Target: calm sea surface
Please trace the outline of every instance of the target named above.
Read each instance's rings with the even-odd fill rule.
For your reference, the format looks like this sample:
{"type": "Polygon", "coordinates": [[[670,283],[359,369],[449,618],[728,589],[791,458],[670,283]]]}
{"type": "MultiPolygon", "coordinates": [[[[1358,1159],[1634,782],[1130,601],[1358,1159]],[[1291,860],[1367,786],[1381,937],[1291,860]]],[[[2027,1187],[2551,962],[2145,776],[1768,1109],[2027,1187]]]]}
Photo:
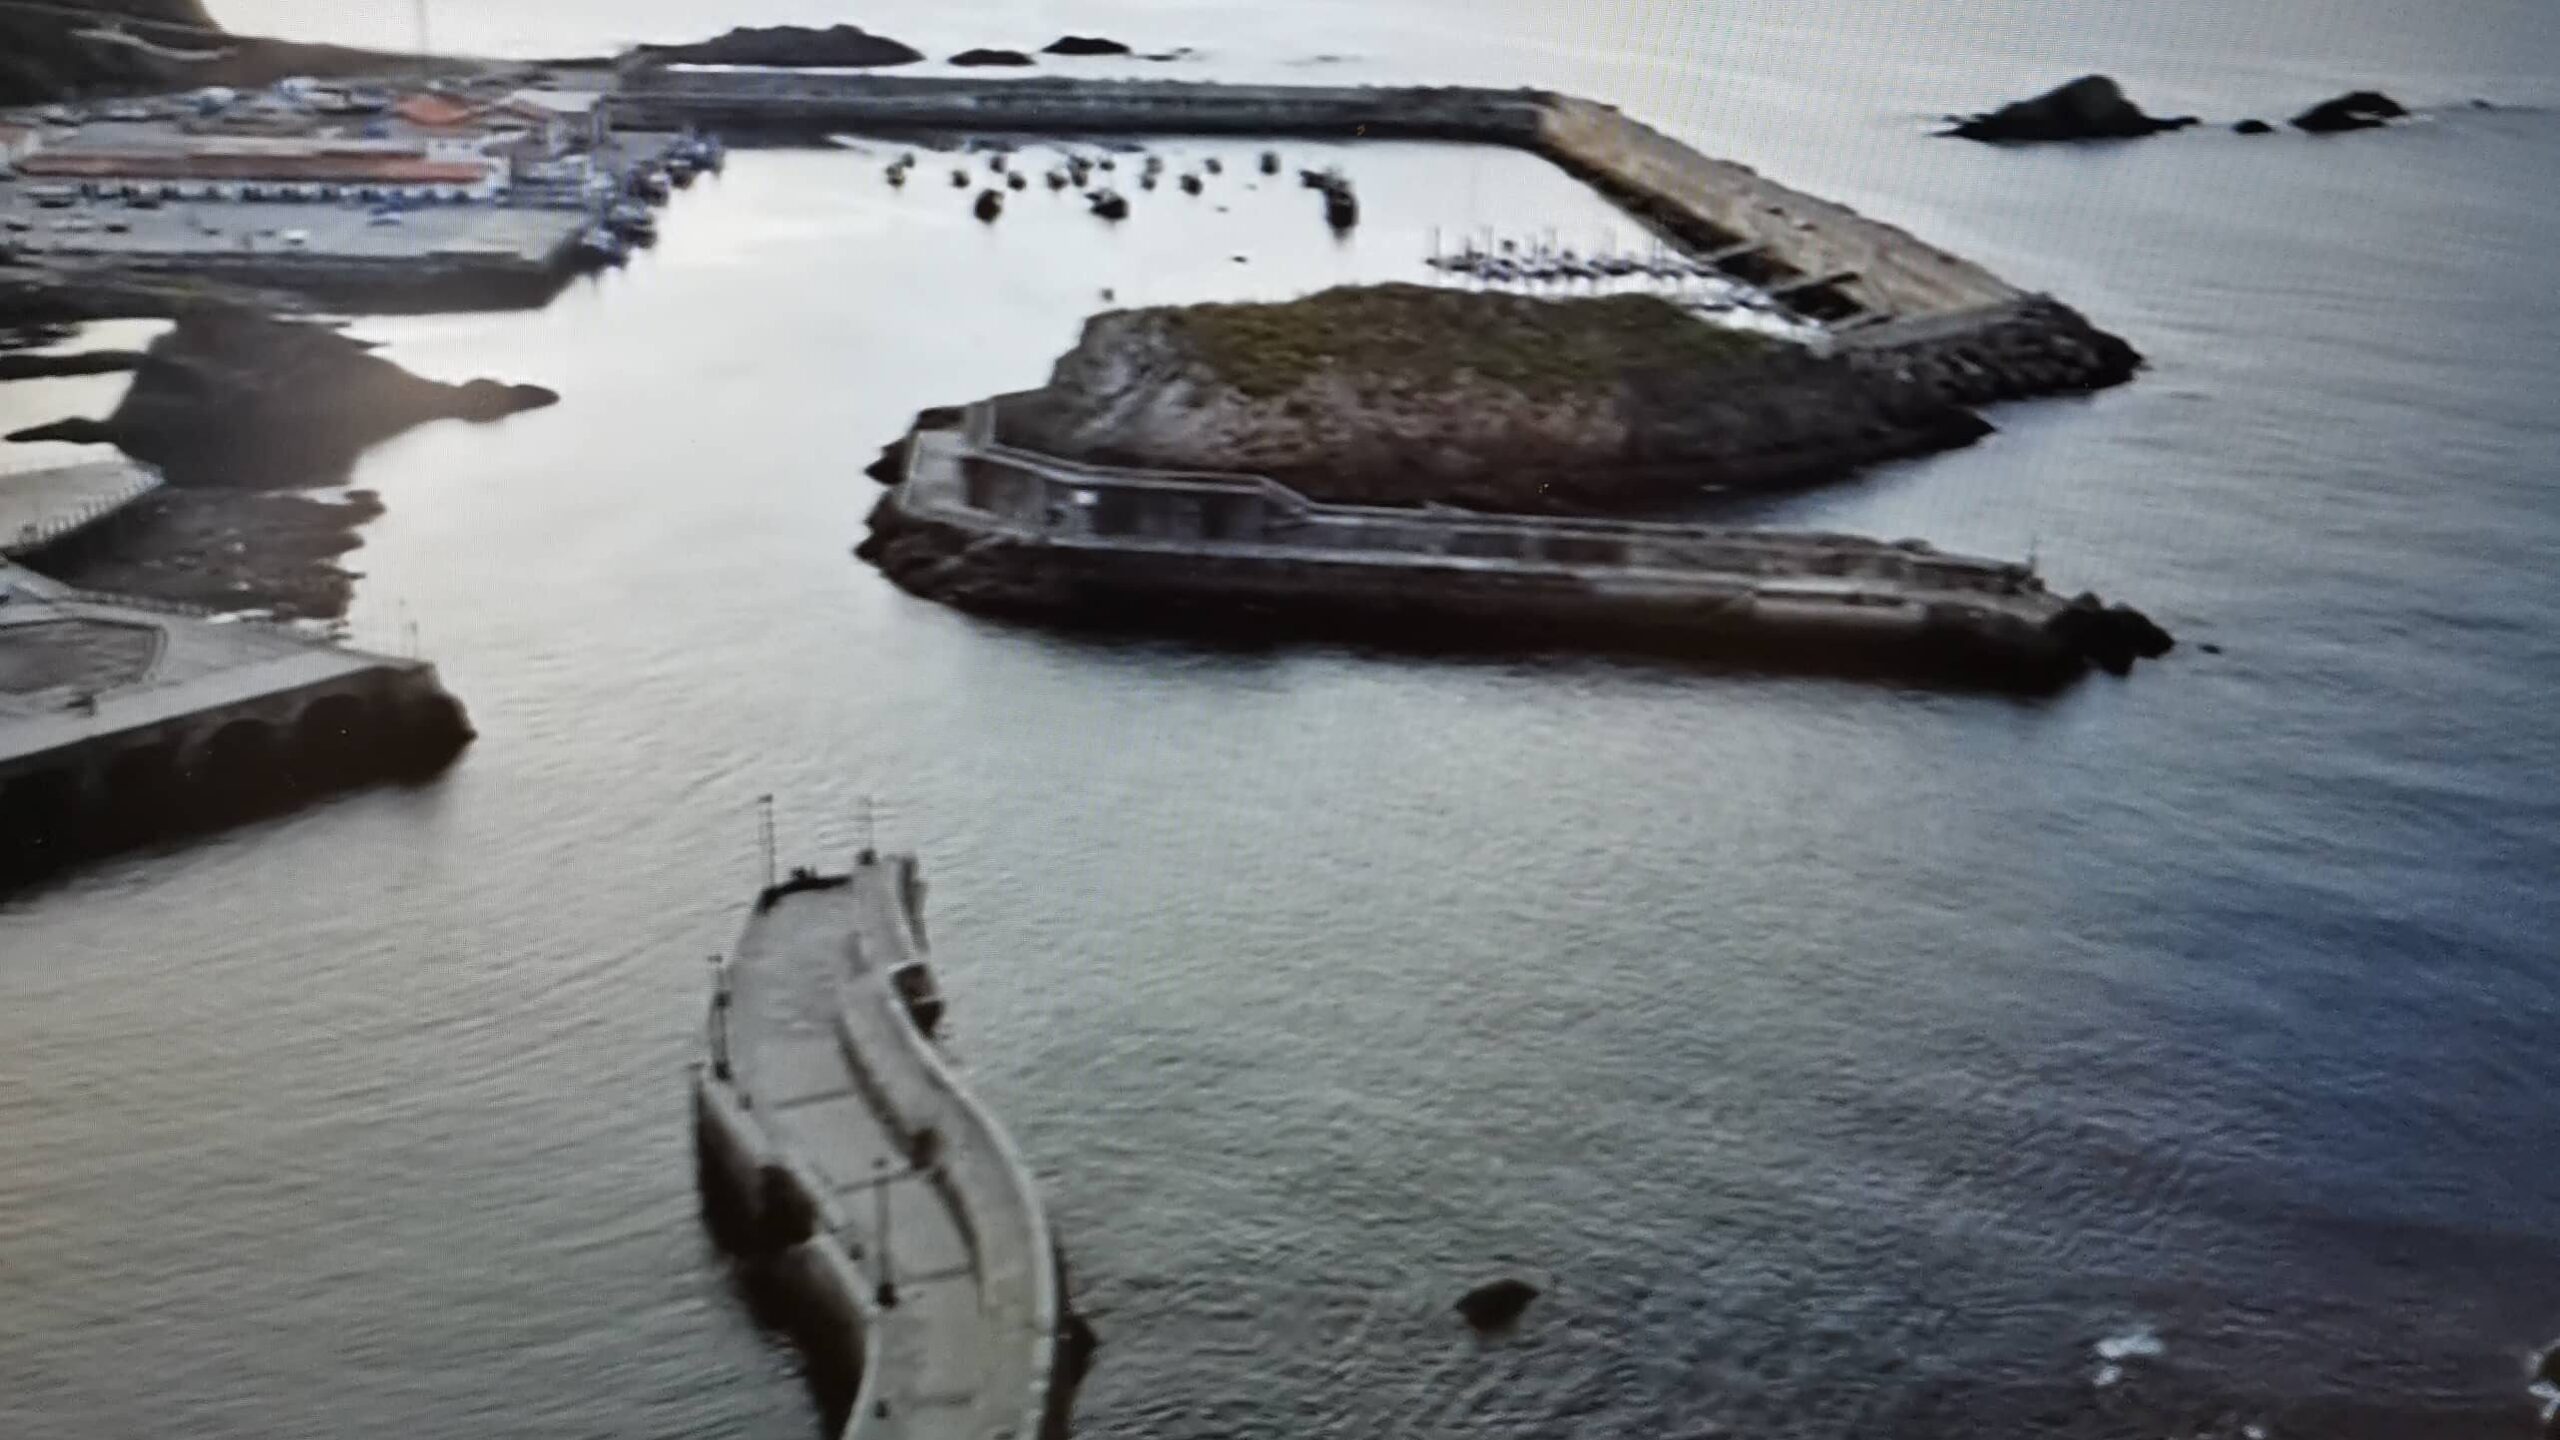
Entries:
{"type": "MultiPolygon", "coordinates": [[[[2038,558],[2056,583],[2134,600],[2191,642],[2167,663],[2038,703],[1568,658],[1496,661],[1078,640],[979,622],[901,595],[848,555],[876,489],[858,471],[917,407],[1036,382],[1109,288],[1121,303],[1295,293],[1343,279],[1417,278],[1431,227],[1633,231],[1536,160],[1395,145],[1347,152],[1370,216],[1339,246],[1294,183],[1150,196],[1117,232],[1036,190],[986,229],[931,165],[900,195],[861,149],[748,152],[672,205],[659,249],[538,313],[365,322],[409,366],[552,384],[564,403],[490,428],[429,427],[371,454],[355,476],[390,505],[359,553],[358,636],[392,643],[412,622],[484,733],[438,785],[357,796],[0,903],[0,1436],[784,1437],[816,1430],[790,1351],[752,1325],[696,1222],[683,1091],[710,953],[728,943],[755,869],[752,797],[776,791],[792,857],[840,859],[862,793],[882,797],[884,840],[924,854],[961,1060],[1033,1157],[1105,1344],[1081,1409],[1085,1434],[1140,1437],[1687,1436],[2525,1436],[2524,1355],[2560,1332],[2560,792],[2558,499],[2560,14],[2545,3],[1494,5],[1427,0],[1272,5],[438,3],[436,45],[538,55],[767,20],[854,20],[933,48],[1040,44],[1068,29],[1201,53],[1149,74],[1539,83],[1587,92],[2065,296],[2152,356],[2139,382],[2096,399],[2003,409],[1991,441],[1760,514],[2038,558]],[[2118,148],[2009,153],[1924,138],[1930,120],[2101,68],[2157,110],[2275,116],[2349,85],[2380,84],[2427,111],[2405,128],[2324,142],[2201,130],[2118,148]],[[1447,1305],[1498,1270],[1550,1287],[1516,1339],[1475,1343],[1447,1305]]],[[[402,45],[409,5],[226,0],[235,26],[402,45]]],[[[113,405],[113,379],[0,387],[0,427],[113,405]]]]}

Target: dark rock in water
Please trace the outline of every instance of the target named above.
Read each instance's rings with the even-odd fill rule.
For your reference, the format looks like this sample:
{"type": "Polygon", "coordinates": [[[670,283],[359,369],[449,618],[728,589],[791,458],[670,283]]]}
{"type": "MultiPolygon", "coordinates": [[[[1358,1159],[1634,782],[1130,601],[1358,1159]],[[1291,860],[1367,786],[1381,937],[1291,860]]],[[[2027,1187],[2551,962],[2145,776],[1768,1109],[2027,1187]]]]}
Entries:
{"type": "Polygon", "coordinates": [[[1131,47],[1118,41],[1103,37],[1068,35],[1060,38],[1043,48],[1043,53],[1066,56],[1109,56],[1131,54],[1131,47]]]}
{"type": "Polygon", "coordinates": [[[980,221],[992,222],[1002,214],[1004,192],[991,188],[981,192],[974,205],[974,213],[980,221]]]}
{"type": "Polygon", "coordinates": [[[2272,133],[2275,127],[2264,120],[2249,117],[2235,123],[2232,128],[2235,133],[2247,135],[2260,135],[2272,133]]]}
{"type": "Polygon", "coordinates": [[[642,55],[661,62],[779,67],[877,67],[913,63],[926,58],[921,52],[893,39],[868,33],[856,25],[840,24],[821,29],[802,26],[738,27],[710,40],[685,45],[646,45],[639,47],[642,55]]]}
{"type": "Polygon", "coordinates": [[[557,402],[557,394],[537,386],[512,386],[484,379],[457,386],[420,378],[370,351],[365,343],[320,326],[276,319],[253,310],[207,304],[181,313],[174,328],[152,343],[121,405],[104,421],[66,422],[20,436],[114,443],[135,458],[159,466],[174,485],[242,485],[269,487],[337,481],[364,449],[424,422],[450,418],[482,423],[557,402]]]}
{"type": "Polygon", "coordinates": [[[2535,1373],[2535,1378],[2540,1383],[2560,1389],[2560,1342],[2556,1342],[2540,1356],[2535,1373]]]}
{"type": "Polygon", "coordinates": [[[1028,66],[1035,63],[1031,57],[1019,51],[987,48],[973,48],[951,56],[947,63],[957,66],[975,67],[996,66],[1028,66]]]}
{"type": "Polygon", "coordinates": [[[1472,1328],[1482,1331],[1498,1329],[1512,1324],[1541,1293],[1536,1286],[1515,1278],[1505,1278],[1481,1285],[1470,1291],[1454,1306],[1472,1328]]]}
{"type": "Polygon", "coordinates": [[[146,357],[139,351],[107,350],[60,355],[13,354],[0,353],[0,381],[123,372],[138,368],[146,357]]]}
{"type": "Polygon", "coordinates": [[[2354,91],[2320,102],[2292,118],[2294,127],[2308,133],[2323,134],[2378,127],[2407,116],[2407,110],[2391,97],[2376,91],[2354,91]]]}
{"type": "Polygon", "coordinates": [[[95,419],[74,417],[13,431],[0,438],[13,443],[114,444],[117,434],[107,422],[95,419]]]}
{"type": "Polygon", "coordinates": [[[1962,138],[1994,142],[2047,142],[2140,137],[2194,125],[2195,117],[2151,117],[2127,99],[2116,81],[2103,75],[2085,75],[2045,94],[1960,120],[1946,134],[1962,138]]]}
{"type": "Polygon", "coordinates": [[[1129,203],[1117,191],[1103,190],[1090,197],[1090,208],[1092,213],[1102,218],[1115,221],[1125,219],[1129,213],[1129,203]]]}
{"type": "Polygon", "coordinates": [[[1027,178],[1018,172],[1011,172],[1006,175],[1006,183],[1009,190],[1020,191],[1027,189],[1027,178]]]}
{"type": "Polygon", "coordinates": [[[1180,179],[1180,186],[1185,193],[1193,195],[1202,194],[1203,184],[1199,176],[1192,174],[1184,174],[1180,179]]]}
{"type": "Polygon", "coordinates": [[[478,424],[491,423],[514,414],[557,404],[560,398],[557,392],[542,386],[527,384],[508,384],[485,378],[476,378],[457,387],[446,387],[451,393],[451,408],[434,418],[455,418],[478,424]]]}
{"type": "Polygon", "coordinates": [[[2199,646],[2200,652],[2210,655],[2221,655],[2225,653],[2222,645],[2211,642],[2206,642],[2199,646]]]}
{"type": "Polygon", "coordinates": [[[2110,674],[2128,675],[2135,659],[2156,659],[2169,653],[2176,643],[2168,632],[2139,611],[2122,604],[2107,606],[2093,593],[2083,592],[2046,625],[2049,631],[2071,649],[2110,674]]]}

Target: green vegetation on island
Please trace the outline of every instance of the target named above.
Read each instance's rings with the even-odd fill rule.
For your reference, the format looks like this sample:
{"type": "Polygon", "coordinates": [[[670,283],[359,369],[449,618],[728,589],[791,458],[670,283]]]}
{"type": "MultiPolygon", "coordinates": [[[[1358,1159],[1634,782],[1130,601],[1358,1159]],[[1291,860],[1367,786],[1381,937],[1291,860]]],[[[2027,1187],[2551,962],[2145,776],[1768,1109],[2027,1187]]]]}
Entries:
{"type": "Polygon", "coordinates": [[[1284,395],[1323,373],[1388,380],[1401,387],[1432,388],[1464,372],[1539,398],[1612,387],[1633,372],[1697,372],[1758,356],[1777,342],[1699,321],[1658,296],[1633,294],[1555,300],[1389,284],[1337,288],[1285,303],[1206,304],[1165,312],[1175,335],[1223,382],[1256,399],[1284,395]]]}

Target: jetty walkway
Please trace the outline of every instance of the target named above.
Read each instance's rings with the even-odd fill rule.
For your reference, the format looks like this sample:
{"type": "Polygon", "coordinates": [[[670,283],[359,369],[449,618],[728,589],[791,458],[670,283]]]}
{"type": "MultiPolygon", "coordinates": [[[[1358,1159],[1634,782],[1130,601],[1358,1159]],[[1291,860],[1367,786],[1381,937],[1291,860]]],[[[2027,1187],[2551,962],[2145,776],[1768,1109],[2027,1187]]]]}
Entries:
{"type": "Polygon", "coordinates": [[[957,1081],[924,1028],[938,1018],[918,918],[922,890],[913,857],[864,853],[848,876],[799,877],[766,891],[725,969],[711,1020],[711,1057],[697,1078],[696,1098],[706,1199],[750,1249],[766,1252],[814,1370],[855,1382],[843,1434],[849,1440],[1029,1440],[1062,1432],[1068,1390],[1057,1337],[1064,1316],[1059,1263],[1031,1177],[999,1124],[957,1081]]]}

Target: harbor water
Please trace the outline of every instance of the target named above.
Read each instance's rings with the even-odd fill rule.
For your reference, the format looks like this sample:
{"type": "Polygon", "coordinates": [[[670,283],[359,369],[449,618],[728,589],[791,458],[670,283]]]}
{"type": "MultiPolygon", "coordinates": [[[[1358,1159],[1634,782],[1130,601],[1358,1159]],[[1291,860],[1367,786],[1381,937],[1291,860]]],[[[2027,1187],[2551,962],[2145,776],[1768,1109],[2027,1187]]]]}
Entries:
{"type": "MultiPolygon", "coordinates": [[[[530,56],[700,35],[746,20],[855,21],[936,52],[1097,32],[1196,57],[1080,66],[1204,78],[1535,83],[1590,95],[2069,300],[2152,359],[2134,384],[2094,398],[2001,408],[1984,444],[1753,508],[1750,517],[2035,557],[2053,584],[2138,603],[2183,639],[2171,660],[2041,702],[1557,655],[1496,659],[1070,636],[978,620],[902,595],[849,555],[877,490],[860,470],[918,408],[1037,383],[1087,315],[1108,305],[1295,294],[1343,280],[1424,280],[1433,230],[1637,242],[1633,227],[1539,160],[1504,152],[1288,142],[1275,180],[1250,142],[1160,141],[1170,175],[1222,156],[1202,196],[1140,192],[1117,227],[1035,183],[986,226],[935,153],[893,191],[881,143],[741,151],[664,210],[658,246],[535,313],[363,320],[357,330],[421,373],[548,384],[563,402],[489,427],[429,426],[368,454],[353,477],[389,507],[363,534],[355,635],[433,657],[482,732],[450,774],[103,865],[0,907],[0,1435],[804,1437],[819,1423],[788,1346],[756,1326],[696,1218],[684,1085],[708,980],[758,874],[755,797],[777,795],[785,860],[842,864],[876,795],[882,842],[923,855],[954,1056],[1035,1166],[1101,1344],[1080,1430],[1119,1437],[2234,1435],[2528,1437],[2527,1354],[2560,1328],[2560,1048],[2551,1041],[2560,839],[2559,578],[2559,300],[2543,264],[2560,216],[2560,16],[2539,3],[1802,4],[926,4],[439,3],[436,45],[530,56]],[[1928,138],[1937,115],[2012,99],[2099,69],[2153,110],[2232,121],[2373,84],[2421,110],[2407,126],[2326,140],[2204,127],[2131,145],[2011,151],[1928,138]],[[1449,1306],[1496,1273],[1546,1289],[1515,1336],[1478,1341],[1449,1306]],[[1337,240],[1295,169],[1339,162],[1360,184],[1362,225],[1337,240]]],[[[223,0],[233,27],[408,45],[410,6],[223,0]]],[[[0,430],[114,403],[107,377],[0,387],[0,430]]]]}

